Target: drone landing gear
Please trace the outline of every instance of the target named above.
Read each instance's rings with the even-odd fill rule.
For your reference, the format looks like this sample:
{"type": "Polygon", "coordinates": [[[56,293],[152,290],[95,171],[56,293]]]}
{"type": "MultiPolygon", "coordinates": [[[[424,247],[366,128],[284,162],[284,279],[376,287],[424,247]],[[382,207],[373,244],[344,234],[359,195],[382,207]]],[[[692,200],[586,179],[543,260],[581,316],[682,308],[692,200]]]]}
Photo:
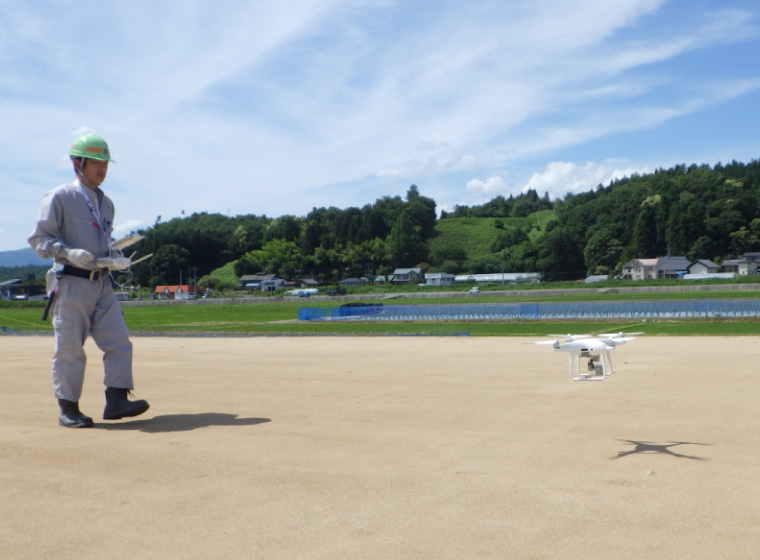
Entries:
{"type": "Polygon", "coordinates": [[[570,356],[569,363],[569,375],[572,380],[581,381],[599,381],[603,380],[612,373],[612,364],[609,352],[603,352],[596,358],[589,358],[587,365],[587,369],[582,372],[580,363],[581,355],[570,356]],[[596,363],[595,360],[598,360],[602,363],[596,363]]]}

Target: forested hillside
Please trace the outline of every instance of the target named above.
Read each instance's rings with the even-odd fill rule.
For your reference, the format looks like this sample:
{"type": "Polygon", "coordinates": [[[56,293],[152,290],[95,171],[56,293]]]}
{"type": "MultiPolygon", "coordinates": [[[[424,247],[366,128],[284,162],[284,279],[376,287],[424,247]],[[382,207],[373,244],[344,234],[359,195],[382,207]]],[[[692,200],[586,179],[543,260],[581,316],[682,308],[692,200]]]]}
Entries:
{"type": "Polygon", "coordinates": [[[545,265],[554,260],[553,277],[571,277],[579,272],[605,273],[617,270],[631,258],[670,255],[685,255],[690,259],[707,258],[719,262],[729,257],[760,249],[760,161],[754,160],[749,164],[733,163],[726,165],[678,166],[646,175],[627,178],[590,193],[566,197],[555,204],[557,222],[551,225],[541,243],[545,265]]]}
{"type": "Polygon", "coordinates": [[[385,274],[397,267],[422,266],[430,271],[465,272],[541,272],[548,280],[577,279],[589,274],[612,273],[633,257],[653,257],[668,254],[717,260],[760,249],[760,161],[754,160],[748,164],[733,162],[727,165],[678,166],[650,174],[626,178],[584,194],[570,195],[554,201],[533,191],[507,198],[500,196],[481,206],[459,206],[437,219],[434,199],[423,196],[415,185],[410,187],[405,197],[384,197],[361,208],[315,208],[305,217],[228,216],[204,213],[157,223],[141,233],[147,238],[135,247],[142,254],[153,252],[155,257],[135,267],[135,280],[143,285],[175,283],[193,276],[211,282],[207,274],[233,261],[236,275],[269,271],[289,280],[311,274],[325,281],[368,274],[385,274]]]}

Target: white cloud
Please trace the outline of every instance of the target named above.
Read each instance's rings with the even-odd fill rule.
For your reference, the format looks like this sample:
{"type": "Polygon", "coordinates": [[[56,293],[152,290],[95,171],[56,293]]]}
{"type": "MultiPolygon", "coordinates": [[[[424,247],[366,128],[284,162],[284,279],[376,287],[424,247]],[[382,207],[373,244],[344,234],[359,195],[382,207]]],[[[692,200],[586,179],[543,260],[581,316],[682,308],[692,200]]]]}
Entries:
{"type": "Polygon", "coordinates": [[[521,193],[533,188],[541,196],[547,192],[552,199],[561,198],[570,193],[575,194],[593,190],[599,185],[607,186],[613,180],[631,176],[635,173],[642,174],[651,172],[647,169],[637,169],[630,167],[620,167],[625,161],[608,160],[600,164],[588,162],[581,166],[571,162],[552,162],[548,164],[543,172],[532,174],[526,185],[521,189],[521,193]]]}
{"type": "Polygon", "coordinates": [[[418,176],[424,177],[433,176],[442,172],[451,172],[471,168],[477,164],[476,157],[469,155],[457,154],[450,143],[431,143],[419,144],[403,163],[392,166],[383,167],[377,171],[377,176],[383,178],[418,176]]]}
{"type": "Polygon", "coordinates": [[[543,171],[533,173],[525,184],[511,185],[500,175],[493,175],[484,180],[475,178],[466,182],[468,204],[481,204],[489,201],[498,196],[515,196],[533,189],[542,197],[546,192],[551,199],[561,198],[570,193],[575,194],[594,190],[598,185],[608,186],[612,181],[636,174],[649,173],[648,169],[628,166],[625,160],[610,159],[602,163],[588,162],[582,165],[561,161],[549,163],[543,171]]]}
{"type": "Polygon", "coordinates": [[[149,224],[141,220],[127,220],[126,222],[116,223],[111,236],[115,239],[118,239],[133,232],[146,228],[149,224]]]}
{"type": "Polygon", "coordinates": [[[479,200],[486,201],[490,200],[499,195],[503,195],[508,192],[509,188],[505,180],[500,176],[493,176],[488,178],[484,181],[479,179],[473,179],[467,182],[466,187],[467,191],[475,196],[479,200]]]}

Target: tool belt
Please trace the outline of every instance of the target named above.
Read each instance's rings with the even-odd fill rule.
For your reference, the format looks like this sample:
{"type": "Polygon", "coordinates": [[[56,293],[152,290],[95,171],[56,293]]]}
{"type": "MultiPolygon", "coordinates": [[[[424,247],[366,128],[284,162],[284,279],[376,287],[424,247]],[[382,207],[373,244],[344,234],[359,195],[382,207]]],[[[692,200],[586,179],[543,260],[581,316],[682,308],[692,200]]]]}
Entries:
{"type": "Polygon", "coordinates": [[[109,269],[103,269],[99,268],[91,270],[78,268],[68,265],[64,265],[63,269],[61,272],[62,274],[87,279],[94,282],[99,280],[101,276],[107,273],[109,269]]]}

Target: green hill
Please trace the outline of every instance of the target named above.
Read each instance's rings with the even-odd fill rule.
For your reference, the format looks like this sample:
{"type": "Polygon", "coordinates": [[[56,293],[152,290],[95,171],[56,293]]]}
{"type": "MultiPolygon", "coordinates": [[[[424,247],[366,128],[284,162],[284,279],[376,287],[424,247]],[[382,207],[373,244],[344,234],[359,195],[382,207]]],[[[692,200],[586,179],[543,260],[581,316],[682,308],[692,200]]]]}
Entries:
{"type": "MultiPolygon", "coordinates": [[[[446,261],[452,261],[464,266],[468,263],[478,263],[492,258],[501,238],[513,236],[517,232],[522,232],[530,243],[535,243],[544,233],[548,224],[556,219],[555,212],[551,210],[542,210],[521,218],[464,218],[448,217],[438,221],[435,228],[435,234],[429,241],[431,260],[442,265],[446,261]]],[[[500,245],[511,245],[507,241],[500,245]]]]}

